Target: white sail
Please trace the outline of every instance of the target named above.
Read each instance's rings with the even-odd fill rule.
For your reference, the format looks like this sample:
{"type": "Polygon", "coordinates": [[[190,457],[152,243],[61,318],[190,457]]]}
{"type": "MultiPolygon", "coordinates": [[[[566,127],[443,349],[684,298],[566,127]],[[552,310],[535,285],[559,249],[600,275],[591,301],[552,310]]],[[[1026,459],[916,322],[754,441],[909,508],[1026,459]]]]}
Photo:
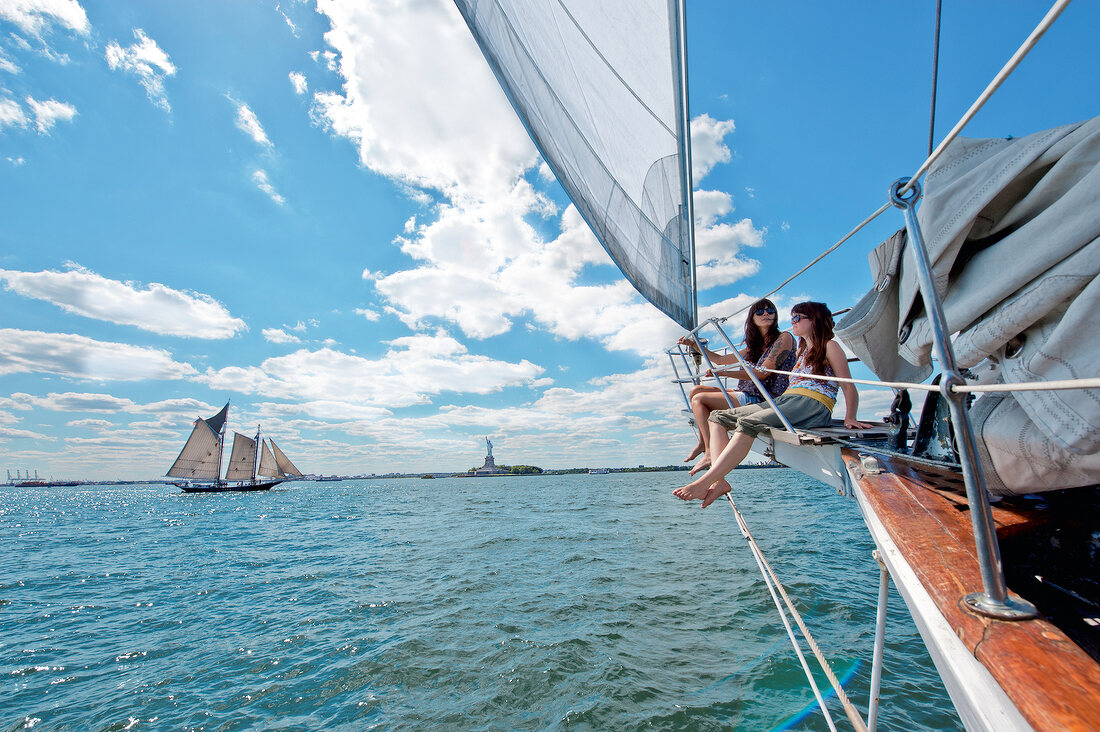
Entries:
{"type": "Polygon", "coordinates": [[[299,477],[303,475],[278,447],[271,439],[270,444],[275,456],[278,468],[284,475],[297,476],[299,477]]]}
{"type": "Polygon", "coordinates": [[[283,475],[279,469],[276,460],[271,451],[266,440],[261,440],[261,455],[257,472],[257,476],[270,477],[282,477],[283,475]]]}
{"type": "Polygon", "coordinates": [[[620,269],[643,296],[685,328],[695,327],[692,241],[690,154],[682,79],[679,2],[668,0],[454,0],[486,58],[550,168],[620,269]]]}
{"type": "Polygon", "coordinates": [[[221,435],[211,427],[207,420],[197,419],[194,424],[194,428],[184,447],[174,463],[167,473],[167,476],[201,480],[216,480],[219,476],[221,456],[221,435]]]}
{"type": "Polygon", "coordinates": [[[234,441],[225,480],[230,481],[240,481],[251,480],[255,478],[256,440],[234,431],[234,441]]]}

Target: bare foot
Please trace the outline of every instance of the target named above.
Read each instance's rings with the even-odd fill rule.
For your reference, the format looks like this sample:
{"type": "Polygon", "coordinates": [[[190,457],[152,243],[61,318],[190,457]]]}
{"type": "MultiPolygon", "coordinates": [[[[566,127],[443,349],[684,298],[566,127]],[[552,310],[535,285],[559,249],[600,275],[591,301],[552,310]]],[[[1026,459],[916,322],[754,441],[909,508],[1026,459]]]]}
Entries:
{"type": "Polygon", "coordinates": [[[707,490],[702,503],[702,508],[706,508],[716,500],[731,491],[731,485],[724,479],[712,483],[707,490]]]}
{"type": "Polygon", "coordinates": [[[711,466],[711,462],[709,457],[704,457],[699,463],[694,466],[688,471],[690,475],[694,475],[699,472],[711,466]]]}
{"type": "Polygon", "coordinates": [[[704,452],[705,448],[702,442],[703,441],[699,441],[692,451],[682,462],[689,462],[704,452]]]}
{"type": "Polygon", "coordinates": [[[704,498],[707,492],[707,483],[701,478],[687,485],[677,489],[672,493],[677,497],[683,500],[699,500],[704,498]]]}

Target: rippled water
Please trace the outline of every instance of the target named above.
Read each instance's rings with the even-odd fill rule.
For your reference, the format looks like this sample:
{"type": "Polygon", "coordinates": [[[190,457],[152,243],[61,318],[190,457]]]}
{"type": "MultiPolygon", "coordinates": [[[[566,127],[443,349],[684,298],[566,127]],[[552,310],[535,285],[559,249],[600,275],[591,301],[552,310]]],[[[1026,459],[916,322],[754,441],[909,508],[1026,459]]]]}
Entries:
{"type": "MultiPolygon", "coordinates": [[[[702,511],[669,496],[683,473],[642,473],[617,475],[294,483],[256,494],[188,495],[164,484],[45,489],[0,487],[0,728],[71,729],[636,729],[827,729],[820,712],[801,713],[814,701],[772,603],[726,503],[702,511]]],[[[734,495],[761,545],[856,703],[866,712],[878,572],[855,503],[790,470],[738,470],[734,495]]],[[[957,719],[902,602],[892,594],[879,729],[960,729],[957,719]]],[[[834,698],[829,705],[841,730],[848,726],[834,698]]]]}

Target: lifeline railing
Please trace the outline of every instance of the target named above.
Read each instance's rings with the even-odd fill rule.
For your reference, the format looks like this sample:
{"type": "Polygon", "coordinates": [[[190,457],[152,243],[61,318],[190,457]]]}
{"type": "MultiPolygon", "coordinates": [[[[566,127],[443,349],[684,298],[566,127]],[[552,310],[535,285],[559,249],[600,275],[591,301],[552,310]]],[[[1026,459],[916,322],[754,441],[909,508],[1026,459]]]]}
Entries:
{"type": "MultiPolygon", "coordinates": [[[[916,215],[916,206],[921,194],[919,178],[932,166],[1066,8],[1071,0],[1057,0],[1026,40],[938,146],[911,177],[900,179],[890,186],[889,200],[836,243],[763,297],[772,296],[840,246],[892,206],[902,210],[924,307],[932,328],[933,354],[942,368],[938,385],[888,382],[813,375],[815,379],[940,392],[949,405],[968,500],[984,591],[969,593],[963,599],[966,605],[978,613],[1004,620],[1022,620],[1037,616],[1035,606],[1007,592],[987,489],[966,404],[967,393],[1047,389],[1097,388],[1100,379],[1080,379],[1022,384],[967,385],[957,364],[941,300],[935,288],[933,271],[916,215]]],[[[792,374],[793,372],[749,366],[721,324],[747,310],[749,305],[723,317],[707,319],[688,334],[731,409],[734,405],[699,333],[705,327],[714,327],[729,346],[729,351],[789,432],[796,432],[761,382],[756,372],[792,374]]],[[[773,589],[773,582],[782,594],[792,615],[799,621],[798,615],[761,553],[731,497],[726,495],[758,562],[831,730],[834,725],[807,667],[773,589]]],[[[881,670],[882,627],[885,620],[885,589],[888,578],[883,567],[872,679],[872,695],[869,719],[873,731],[877,712],[877,691],[881,670]]],[[[687,406],[692,407],[685,383],[698,384],[705,375],[691,369],[687,352],[679,344],[667,351],[687,406]],[[682,378],[675,361],[678,354],[690,376],[682,378]]],[[[843,704],[850,720],[857,729],[868,729],[834,677],[830,667],[800,622],[800,626],[843,704]]]]}

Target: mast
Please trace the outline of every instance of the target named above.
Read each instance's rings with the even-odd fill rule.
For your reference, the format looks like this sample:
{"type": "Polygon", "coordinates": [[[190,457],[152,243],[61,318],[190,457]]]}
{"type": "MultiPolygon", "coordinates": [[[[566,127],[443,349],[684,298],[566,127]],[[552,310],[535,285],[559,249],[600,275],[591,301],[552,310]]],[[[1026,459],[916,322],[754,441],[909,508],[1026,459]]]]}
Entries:
{"type": "Polygon", "coordinates": [[[220,469],[222,462],[224,447],[224,440],[228,418],[228,409],[230,402],[228,399],[224,411],[225,417],[222,421],[218,437],[218,470],[214,482],[216,486],[222,481],[217,477],[221,474],[220,469]]]}
{"type": "Polygon", "coordinates": [[[251,479],[254,484],[257,480],[257,472],[259,463],[261,456],[261,448],[262,446],[260,432],[260,426],[258,423],[255,441],[255,449],[253,458],[252,473],[252,477],[251,479]]]}
{"type": "Polygon", "coordinates": [[[698,326],[698,307],[693,192],[692,157],[691,153],[687,46],[686,31],[686,0],[671,0],[674,7],[670,14],[673,19],[673,42],[676,48],[676,74],[679,87],[679,113],[677,119],[678,136],[681,154],[682,208],[686,221],[690,275],[691,299],[691,325],[693,329],[698,326]]]}

